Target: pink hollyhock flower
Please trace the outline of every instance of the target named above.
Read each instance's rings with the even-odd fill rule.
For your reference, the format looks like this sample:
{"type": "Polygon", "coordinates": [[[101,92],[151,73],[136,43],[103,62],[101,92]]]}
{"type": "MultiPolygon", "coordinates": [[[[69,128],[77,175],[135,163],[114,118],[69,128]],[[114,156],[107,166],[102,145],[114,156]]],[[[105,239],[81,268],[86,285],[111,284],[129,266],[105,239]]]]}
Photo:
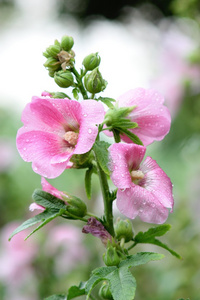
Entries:
{"type": "Polygon", "coordinates": [[[165,222],[168,216],[168,208],[172,210],[174,202],[172,192],[172,184],[170,178],[165,173],[151,157],[147,157],[142,163],[145,154],[146,148],[135,144],[126,144],[118,143],[110,146],[109,148],[111,163],[110,161],[111,179],[118,189],[117,194],[117,206],[120,212],[133,220],[136,216],[139,216],[143,222],[161,224],[165,222]]]}
{"type": "Polygon", "coordinates": [[[22,114],[23,127],[19,129],[17,136],[17,147],[20,154],[24,160],[28,162],[32,161],[33,170],[37,173],[45,177],[54,178],[60,175],[64,170],[72,165],[69,161],[73,154],[80,154],[88,152],[94,144],[98,131],[96,124],[100,124],[104,118],[104,111],[103,106],[101,103],[94,100],[86,100],[79,103],[78,101],[66,99],[57,99],[33,97],[31,103],[27,104],[22,114]]]}
{"type": "MultiPolygon", "coordinates": [[[[128,116],[128,117],[132,122],[136,122],[138,124],[138,128],[128,129],[133,133],[139,137],[145,146],[149,145],[154,141],[158,141],[162,140],[169,131],[171,123],[171,118],[168,109],[163,105],[164,99],[161,94],[156,91],[151,89],[147,90],[141,88],[137,88],[129,91],[122,95],[118,98],[117,103],[118,107],[127,107],[136,106],[133,110],[128,116]]],[[[123,134],[120,138],[127,143],[133,143],[127,136],[123,134]]]]}
{"type": "Polygon", "coordinates": [[[84,226],[82,230],[82,232],[87,234],[90,233],[94,236],[100,238],[103,244],[106,246],[109,239],[112,243],[112,237],[109,233],[99,221],[93,217],[92,217],[88,219],[87,225],[84,226]]]}
{"type": "MultiPolygon", "coordinates": [[[[68,197],[67,196],[67,195],[55,188],[50,184],[46,181],[44,177],[42,177],[41,180],[42,190],[53,195],[54,196],[62,200],[63,200],[62,196],[68,197]]],[[[29,210],[31,211],[38,210],[44,210],[46,209],[42,206],[34,202],[35,203],[33,203],[29,206],[29,210]]]]}

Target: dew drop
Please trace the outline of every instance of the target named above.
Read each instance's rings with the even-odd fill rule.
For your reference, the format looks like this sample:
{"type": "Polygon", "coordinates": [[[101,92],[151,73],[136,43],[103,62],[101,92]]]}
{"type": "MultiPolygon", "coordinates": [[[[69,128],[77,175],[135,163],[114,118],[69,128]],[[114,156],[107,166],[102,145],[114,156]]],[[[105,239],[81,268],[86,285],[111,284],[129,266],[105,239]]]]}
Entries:
{"type": "Polygon", "coordinates": [[[26,148],[26,147],[24,147],[23,149],[25,152],[26,148]]]}
{"type": "Polygon", "coordinates": [[[36,167],[34,167],[34,171],[37,171],[39,169],[36,167]]]}
{"type": "Polygon", "coordinates": [[[92,133],[92,130],[90,129],[88,129],[88,133],[92,133]]]}

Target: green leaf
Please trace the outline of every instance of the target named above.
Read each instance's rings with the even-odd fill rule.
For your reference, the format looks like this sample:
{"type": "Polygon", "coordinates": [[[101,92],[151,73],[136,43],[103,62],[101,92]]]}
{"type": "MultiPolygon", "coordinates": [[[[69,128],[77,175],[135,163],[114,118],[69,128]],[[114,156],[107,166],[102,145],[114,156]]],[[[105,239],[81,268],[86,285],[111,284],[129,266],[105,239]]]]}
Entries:
{"type": "Polygon", "coordinates": [[[80,286],[73,286],[69,288],[67,296],[67,300],[70,300],[79,296],[84,295],[86,294],[85,287],[85,283],[82,282],[78,285],[80,286]]]}
{"type": "Polygon", "coordinates": [[[121,132],[119,133],[123,133],[132,140],[135,144],[142,145],[143,145],[142,141],[134,134],[130,131],[124,128],[120,128],[122,127],[118,128],[115,128],[121,132]]]}
{"type": "Polygon", "coordinates": [[[86,194],[89,200],[90,198],[91,200],[91,192],[92,190],[91,185],[91,181],[93,172],[93,168],[90,168],[86,171],[85,176],[85,186],[86,194]]]}
{"type": "Polygon", "coordinates": [[[26,239],[36,231],[55,218],[63,214],[63,210],[57,211],[59,210],[54,210],[46,209],[46,210],[39,214],[29,219],[24,222],[18,227],[15,229],[9,238],[10,241],[12,237],[23,230],[24,230],[38,223],[42,223],[40,225],[27,236],[26,239]]]}
{"type": "Polygon", "coordinates": [[[165,255],[155,253],[147,252],[141,252],[143,253],[138,253],[134,255],[129,256],[124,260],[122,260],[118,266],[102,267],[95,269],[92,273],[92,275],[86,284],[85,289],[88,294],[87,299],[89,299],[89,296],[92,290],[99,282],[103,280],[107,280],[109,284],[113,298],[115,300],[133,300],[135,295],[136,287],[136,281],[135,279],[129,270],[130,267],[132,267],[147,263],[150,261],[162,259],[165,255]]]}
{"type": "Polygon", "coordinates": [[[53,209],[58,209],[56,210],[62,209],[66,210],[67,207],[64,201],[60,199],[57,198],[51,194],[39,189],[36,189],[33,194],[32,197],[33,200],[38,204],[46,208],[53,209]]]}
{"type": "Polygon", "coordinates": [[[64,295],[53,295],[49,297],[44,299],[45,300],[67,300],[66,296],[64,295]]]}
{"type": "Polygon", "coordinates": [[[108,147],[111,145],[109,143],[102,141],[98,141],[94,144],[93,148],[96,155],[96,157],[100,166],[104,172],[108,175],[110,174],[110,171],[108,167],[109,160],[108,155],[109,155],[108,151],[108,147]]]}
{"type": "Polygon", "coordinates": [[[100,97],[96,100],[99,100],[105,104],[110,108],[114,108],[114,104],[113,106],[112,102],[116,102],[116,100],[112,98],[106,97],[100,97]]]}
{"type": "Polygon", "coordinates": [[[165,225],[161,225],[154,228],[150,228],[148,231],[144,232],[140,232],[135,236],[134,240],[136,244],[141,243],[147,243],[156,245],[161,247],[170,252],[171,254],[179,259],[181,259],[181,256],[177,253],[171,249],[165,244],[161,242],[157,239],[154,237],[159,236],[163,236],[166,232],[170,230],[171,226],[167,224],[163,224],[165,225]]]}

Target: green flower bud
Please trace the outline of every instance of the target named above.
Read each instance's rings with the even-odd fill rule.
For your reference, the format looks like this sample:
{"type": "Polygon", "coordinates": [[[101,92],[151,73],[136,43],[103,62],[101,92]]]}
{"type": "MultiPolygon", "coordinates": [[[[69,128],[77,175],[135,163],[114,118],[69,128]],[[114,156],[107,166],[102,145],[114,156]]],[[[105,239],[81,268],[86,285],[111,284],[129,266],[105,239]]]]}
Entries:
{"type": "Polygon", "coordinates": [[[51,57],[52,57],[56,58],[58,54],[61,50],[60,46],[58,45],[52,45],[47,48],[45,53],[46,53],[51,57]]]}
{"type": "Polygon", "coordinates": [[[121,260],[117,252],[116,248],[111,245],[106,249],[106,251],[103,255],[103,259],[104,263],[108,266],[117,266],[120,262],[121,260]]]}
{"type": "Polygon", "coordinates": [[[66,201],[68,205],[67,206],[67,211],[72,214],[76,216],[77,217],[81,217],[81,218],[85,216],[87,212],[87,207],[85,203],[80,199],[74,196],[71,196],[68,198],[63,197],[65,201],[66,201]]]}
{"type": "Polygon", "coordinates": [[[104,299],[113,300],[113,299],[110,289],[109,284],[106,282],[104,282],[101,287],[99,291],[99,296],[103,298],[104,299]]]}
{"type": "Polygon", "coordinates": [[[66,88],[73,85],[74,82],[72,73],[70,71],[66,70],[67,71],[59,70],[61,71],[55,72],[54,77],[55,82],[59,85],[57,86],[63,87],[61,88],[66,88]]]}
{"type": "Polygon", "coordinates": [[[101,72],[100,74],[99,70],[97,66],[91,73],[86,75],[84,78],[84,83],[86,88],[90,93],[94,94],[98,93],[102,91],[106,88],[107,83],[102,77],[101,72]]]}
{"type": "Polygon", "coordinates": [[[45,67],[51,69],[52,71],[56,71],[60,69],[61,67],[60,62],[56,59],[52,57],[49,57],[44,64],[45,67]]]}
{"type": "Polygon", "coordinates": [[[51,93],[52,97],[53,98],[57,99],[61,99],[68,98],[69,100],[69,96],[66,94],[62,92],[53,92],[51,93]]]}
{"type": "Polygon", "coordinates": [[[61,40],[61,48],[66,51],[72,50],[70,49],[73,47],[74,43],[74,41],[72,37],[68,36],[63,36],[61,40]]]}
{"type": "Polygon", "coordinates": [[[123,238],[125,239],[125,242],[129,242],[133,237],[133,232],[132,225],[131,221],[127,219],[125,220],[118,219],[114,226],[116,237],[119,241],[120,240],[123,238]]]}
{"type": "Polygon", "coordinates": [[[101,59],[99,55],[97,54],[99,53],[93,53],[85,57],[82,63],[87,71],[90,71],[94,69],[99,66],[101,59]]]}

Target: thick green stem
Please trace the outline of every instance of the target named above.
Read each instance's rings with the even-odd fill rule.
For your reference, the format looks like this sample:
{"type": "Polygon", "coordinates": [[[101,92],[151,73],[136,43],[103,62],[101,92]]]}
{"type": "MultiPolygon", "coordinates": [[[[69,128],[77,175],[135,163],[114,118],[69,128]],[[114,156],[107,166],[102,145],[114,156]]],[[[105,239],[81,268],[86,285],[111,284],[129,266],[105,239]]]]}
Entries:
{"type": "Polygon", "coordinates": [[[88,99],[88,96],[86,91],[83,85],[81,76],[79,74],[75,68],[76,67],[72,67],[71,70],[71,72],[75,75],[77,82],[79,88],[82,95],[84,99],[88,99]]]}
{"type": "Polygon", "coordinates": [[[106,174],[104,172],[101,168],[97,160],[97,167],[100,183],[102,193],[104,204],[104,218],[105,222],[104,224],[109,233],[114,237],[115,233],[114,234],[113,217],[113,210],[112,206],[113,202],[110,198],[109,196],[110,194],[109,187],[106,174]]]}

